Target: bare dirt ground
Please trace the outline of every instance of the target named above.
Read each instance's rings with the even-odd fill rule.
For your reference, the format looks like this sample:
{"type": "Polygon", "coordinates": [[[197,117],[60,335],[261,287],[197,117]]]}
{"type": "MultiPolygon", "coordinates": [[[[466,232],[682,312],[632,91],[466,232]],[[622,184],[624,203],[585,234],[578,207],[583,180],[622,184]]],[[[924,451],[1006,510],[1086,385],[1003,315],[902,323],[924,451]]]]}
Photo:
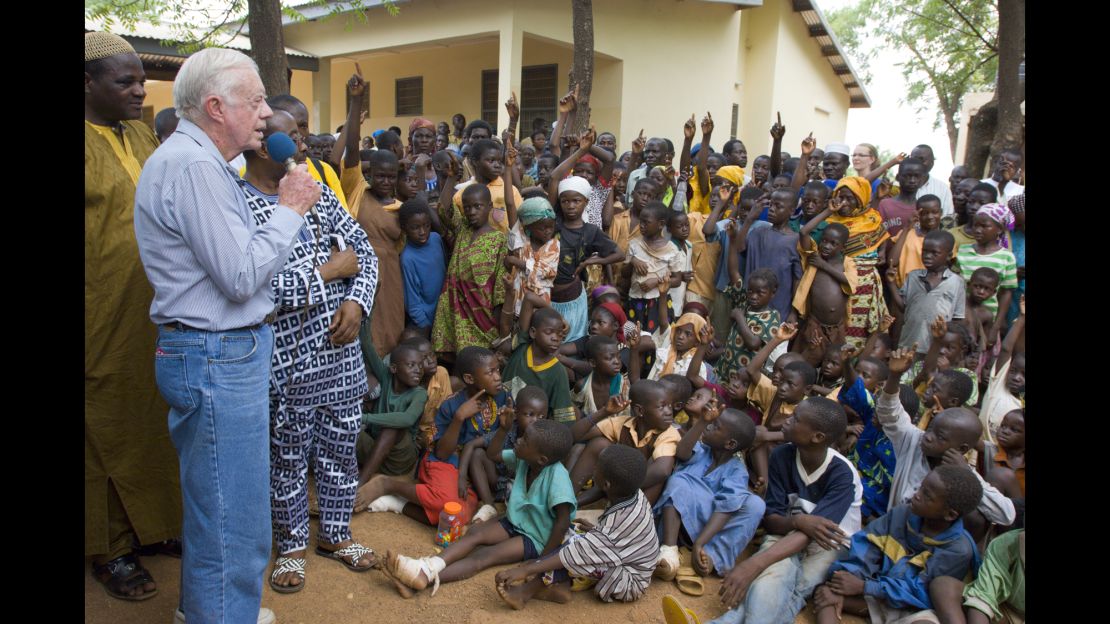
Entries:
{"type": "MultiPolygon", "coordinates": [[[[643,597],[632,604],[602,602],[591,592],[576,592],[570,604],[562,605],[532,600],[524,611],[515,611],[502,602],[494,588],[494,577],[499,568],[493,568],[464,581],[442,585],[434,598],[427,589],[408,601],[400,597],[386,577],[378,570],[353,574],[337,562],[314,555],[310,545],[307,564],[305,589],[295,594],[277,594],[264,582],[262,605],[274,611],[280,624],[379,622],[411,623],[448,622],[459,624],[538,624],[542,623],[601,624],[663,622],[661,600],[665,594],[674,594],[705,623],[723,612],[717,594],[721,581],[718,577],[707,577],[705,595],[697,598],[681,594],[673,583],[654,580],[643,597]]],[[[159,584],[159,594],[143,602],[127,602],[110,597],[90,574],[90,559],[85,560],[85,622],[89,624],[170,624],[179,598],[180,560],[168,556],[144,557],[143,562],[159,584]]],[[[355,538],[383,555],[387,548],[412,556],[434,555],[433,529],[393,513],[355,514],[351,526],[355,538]]],[[[808,606],[795,621],[810,624],[816,620],[808,606]]],[[[863,624],[864,620],[845,615],[843,624],[863,624]]]]}

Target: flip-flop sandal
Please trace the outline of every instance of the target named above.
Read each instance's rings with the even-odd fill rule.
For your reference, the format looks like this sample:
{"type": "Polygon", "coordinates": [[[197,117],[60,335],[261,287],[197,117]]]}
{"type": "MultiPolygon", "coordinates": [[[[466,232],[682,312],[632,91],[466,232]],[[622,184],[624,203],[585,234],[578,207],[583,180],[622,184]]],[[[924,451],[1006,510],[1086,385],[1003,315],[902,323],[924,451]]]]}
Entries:
{"type": "Polygon", "coordinates": [[[683,607],[679,601],[671,595],[667,595],[662,598],[663,611],[666,624],[701,624],[693,610],[683,607]]]}
{"type": "Polygon", "coordinates": [[[316,547],[315,552],[317,555],[338,561],[350,570],[356,572],[362,573],[379,566],[380,564],[374,554],[373,550],[354,541],[352,544],[335,551],[328,551],[319,546],[316,547]],[[370,566],[360,567],[349,562],[345,558],[349,558],[353,561],[359,561],[366,555],[371,555],[373,558],[373,562],[370,566]]]}
{"type": "Polygon", "coordinates": [[[675,581],[680,591],[685,594],[697,597],[704,595],[705,589],[704,579],[691,567],[684,566],[679,568],[675,581]]]}
{"type": "Polygon", "coordinates": [[[269,582],[271,589],[279,593],[289,594],[301,591],[305,585],[305,569],[306,559],[302,557],[298,558],[288,557],[278,557],[271,575],[269,582]],[[279,575],[294,573],[299,577],[301,582],[296,585],[280,585],[276,582],[279,575]]]}
{"type": "Polygon", "coordinates": [[[158,589],[132,596],[129,592],[147,583],[155,583],[148,570],[143,567],[134,553],[129,553],[101,565],[93,565],[93,575],[104,587],[106,592],[111,596],[122,600],[133,601],[142,601],[153,597],[158,593],[158,589]]]}

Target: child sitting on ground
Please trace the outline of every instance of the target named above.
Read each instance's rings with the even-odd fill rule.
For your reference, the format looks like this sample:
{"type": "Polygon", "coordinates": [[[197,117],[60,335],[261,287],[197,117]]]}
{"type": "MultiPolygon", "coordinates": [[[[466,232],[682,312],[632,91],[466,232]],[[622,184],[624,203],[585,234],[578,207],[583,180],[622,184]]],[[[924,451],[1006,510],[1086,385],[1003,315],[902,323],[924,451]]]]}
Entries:
{"type": "Polygon", "coordinates": [[[425,336],[429,336],[434,322],[436,309],[446,275],[446,264],[444,245],[441,236],[432,230],[431,216],[427,203],[420,199],[412,199],[403,203],[398,211],[399,222],[407,241],[400,257],[404,287],[406,318],[410,324],[420,329],[425,336]]]}
{"type": "Polygon", "coordinates": [[[961,605],[959,600],[936,600],[939,595],[952,592],[937,591],[945,584],[959,583],[979,566],[979,558],[975,543],[964,527],[961,518],[976,509],[983,494],[981,485],[972,473],[958,466],[942,465],[929,472],[908,504],[900,504],[884,516],[853,535],[848,552],[831,566],[829,580],[814,592],[814,602],[818,624],[832,624],[840,621],[842,611],[865,618],[869,613],[874,621],[935,621],[938,615],[948,622],[952,611],[959,620],[961,605]]]}
{"type": "Polygon", "coordinates": [[[655,306],[666,306],[668,310],[668,322],[674,318],[674,310],[666,293],[661,293],[659,289],[660,283],[669,279],[672,290],[682,281],[684,265],[683,255],[675,245],[663,234],[670,211],[661,202],[650,202],[640,213],[640,224],[641,236],[632,238],[629,243],[628,257],[633,269],[628,305],[628,318],[639,325],[642,330],[655,333],[657,327],[656,320],[659,316],[655,306]]]}
{"type": "Polygon", "coordinates": [[[495,578],[498,593],[513,609],[522,609],[531,597],[563,603],[569,600],[568,576],[596,583],[597,597],[606,602],[618,601],[629,602],[639,599],[646,590],[659,555],[659,546],[652,520],[651,505],[640,489],[647,471],[647,464],[642,454],[630,447],[619,445],[607,448],[599,455],[593,478],[610,502],[594,526],[583,520],[575,521],[588,532],[575,535],[554,554],[498,573],[495,578]]]}
{"type": "Polygon", "coordinates": [[[800,339],[796,341],[793,350],[800,353],[812,366],[817,366],[822,360],[822,344],[842,343],[846,337],[849,298],[858,286],[855,261],[844,255],[844,246],[849,236],[849,229],[841,223],[827,224],[819,244],[813,242],[810,233],[832,213],[832,208],[827,208],[804,225],[799,234],[798,251],[801,255],[804,271],[792,301],[792,307],[804,321],[800,339]]]}
{"type": "Polygon", "coordinates": [[[416,347],[423,358],[423,375],[420,383],[428,391],[428,399],[419,423],[416,438],[419,453],[434,445],[435,425],[435,416],[441,404],[456,391],[461,389],[465,386],[458,377],[451,376],[445,367],[439,366],[430,340],[414,331],[412,336],[404,339],[402,343],[416,347]]]}
{"type": "MultiPolygon", "coordinates": [[[[694,390],[692,384],[685,375],[672,373],[663,376],[658,380],[666,387],[671,404],[674,423],[684,434],[688,429],[690,416],[685,410],[687,403],[691,398],[694,390]]],[[[707,393],[706,398],[711,397],[711,391],[707,389],[707,393]]]]}
{"type": "MultiPolygon", "coordinates": [[[[939,404],[934,400],[935,392],[928,393],[928,384],[937,370],[945,371],[949,370],[964,374],[970,381],[976,377],[974,371],[964,367],[971,339],[966,326],[959,322],[953,321],[946,322],[942,316],[937,316],[929,326],[931,342],[923,359],[920,353],[914,353],[915,363],[900,379],[900,383],[909,383],[919,392],[923,400],[921,418],[939,404]]],[[[978,384],[970,383],[970,390],[965,402],[956,405],[974,405],[978,403],[978,384]]],[[[941,397],[941,409],[955,406],[947,404],[945,399],[952,398],[953,394],[949,392],[947,397],[941,397]]],[[[919,426],[924,429],[929,422],[926,418],[919,426]]],[[[920,346],[911,344],[913,348],[917,350],[920,346]]]]}
{"type": "MultiPolygon", "coordinates": [[[[954,463],[971,471],[963,455],[976,446],[982,433],[982,426],[975,414],[966,408],[956,407],[945,409],[932,418],[926,432],[914,426],[899,399],[898,377],[908,369],[914,353],[912,348],[907,350],[899,349],[892,354],[889,363],[890,374],[876,403],[876,416],[894,447],[897,461],[890,492],[890,508],[908,502],[929,471],[942,463],[954,463]]],[[[969,532],[978,539],[986,532],[982,518],[990,522],[1007,526],[1013,523],[1016,515],[1013,503],[994,487],[983,481],[984,496],[976,511],[983,517],[976,518],[971,514],[966,522],[970,521],[969,532]]]]}
{"type": "Polygon", "coordinates": [[[989,441],[983,441],[983,451],[980,455],[979,470],[986,480],[1015,502],[1015,508],[1023,509],[1025,496],[1025,409],[1019,408],[1008,412],[1002,420],[995,437],[997,444],[989,441]]]}
{"type": "Polygon", "coordinates": [[[773,451],[770,464],[770,479],[763,525],[768,534],[757,552],[735,566],[726,574],[720,590],[723,604],[733,610],[722,618],[725,622],[743,622],[745,614],[780,614],[776,621],[791,622],[801,610],[815,587],[826,577],[828,569],[853,533],[859,531],[862,490],[859,476],[851,463],[830,446],[843,435],[846,425],[844,411],[838,403],[826,398],[816,397],[803,400],[784,425],[783,434],[787,442],[773,451]]]}
{"type": "MultiPolygon", "coordinates": [[[[651,335],[651,340],[646,340],[639,336],[633,336],[633,353],[629,368],[629,378],[634,382],[640,378],[641,360],[637,353],[646,352],[655,357],[647,379],[657,380],[666,375],[673,373],[685,375],[692,364],[698,345],[708,341],[708,336],[703,330],[708,323],[704,317],[695,313],[685,313],[671,325],[664,309],[658,308],[658,328],[651,335]]],[[[701,376],[708,379],[710,370],[707,364],[702,363],[698,371],[701,376]]],[[[668,282],[664,280],[658,287],[662,296],[666,296],[669,286],[668,282]]]]}
{"type": "Polygon", "coordinates": [[[581,414],[593,414],[607,404],[609,397],[616,396],[627,400],[630,385],[626,376],[621,374],[621,361],[619,343],[612,338],[602,335],[589,336],[587,343],[587,354],[591,372],[580,381],[577,393],[573,396],[574,404],[581,414]]]}
{"type": "MultiPolygon", "coordinates": [[[[497,516],[493,502],[507,501],[511,489],[513,475],[503,463],[497,463],[489,459],[484,452],[475,452],[479,449],[487,449],[496,434],[496,429],[467,443],[460,454],[459,496],[464,499],[468,489],[472,484],[481,505],[472,518],[471,523],[483,522],[497,516]]],[[[547,398],[543,389],[536,386],[527,386],[519,391],[514,404],[515,424],[505,436],[501,450],[513,450],[517,440],[532,423],[539,419],[548,418],[547,398]]]]}
{"type": "Polygon", "coordinates": [[[992,622],[1025,622],[1025,529],[1006,532],[992,540],[986,549],[976,579],[963,588],[963,603],[968,624],[988,624],[992,622]]]}
{"type": "MultiPolygon", "coordinates": [[[[501,377],[494,353],[482,347],[466,347],[458,353],[456,369],[465,385],[464,390],[454,394],[442,404],[436,414],[433,443],[419,463],[416,484],[405,478],[378,475],[360,489],[359,495],[369,503],[369,512],[389,511],[400,513],[431,526],[436,526],[444,503],[458,500],[459,452],[467,442],[492,430],[498,421],[498,414],[505,406],[509,396],[501,387],[501,377]]],[[[462,519],[468,521],[477,507],[477,498],[472,489],[463,500],[462,519]]]]}
{"type": "MultiPolygon", "coordinates": [[[[364,324],[360,332],[364,362],[368,370],[380,380],[381,392],[370,411],[362,414],[363,429],[359,435],[356,452],[359,468],[359,485],[363,486],[379,470],[388,475],[411,475],[418,457],[414,435],[428,399],[428,391],[420,384],[424,375],[425,358],[415,346],[402,343],[392,349],[388,368],[380,359],[370,340],[370,324],[364,324]]],[[[354,509],[359,510],[371,501],[359,494],[354,509]]]]}
{"type": "MultiPolygon", "coordinates": [[[[611,397],[605,408],[587,416],[572,425],[571,430],[576,442],[587,441],[586,447],[571,469],[571,479],[577,492],[592,474],[600,451],[614,444],[632,446],[649,458],[647,473],[642,489],[653,504],[659,497],[674,465],[674,458],[681,435],[673,426],[672,407],[665,386],[657,381],[641,380],[632,384],[627,403],[618,397],[611,397]],[[616,416],[627,410],[631,406],[628,415],[616,416]]],[[[602,492],[595,481],[592,488],[579,494],[578,500],[581,507],[601,498],[602,492]]]]}
{"type": "Polygon", "coordinates": [[[854,367],[851,359],[857,354],[853,347],[845,345],[845,384],[834,394],[830,393],[830,397],[839,401],[847,412],[853,414],[849,421],[854,421],[845,437],[845,454],[857,469],[864,487],[861,513],[865,523],[885,514],[888,508],[888,495],[897,460],[892,445],[883,432],[881,425],[874,418],[874,396],[890,374],[887,364],[881,360],[862,356],[854,367]]]}
{"type": "MultiPolygon", "coordinates": [[[[594,370],[589,361],[590,357],[587,347],[589,339],[595,336],[609,337],[617,341],[622,370],[628,365],[630,354],[625,345],[624,328],[627,323],[627,317],[619,301],[619,296],[612,286],[600,286],[595,292],[605,289],[611,289],[616,302],[598,300],[595,295],[595,305],[590,312],[587,335],[576,340],[564,343],[560,348],[557,357],[568,371],[568,375],[573,374],[575,379],[582,380],[594,370]]],[[[635,333],[640,332],[636,328],[635,333]]]]}
{"type": "Polygon", "coordinates": [[[517,347],[508,360],[502,373],[510,393],[514,396],[522,388],[529,385],[539,386],[547,393],[549,417],[561,423],[575,422],[576,414],[566,370],[555,357],[566,335],[566,324],[560,314],[552,308],[546,307],[534,311],[528,331],[528,340],[517,347]]]}
{"type": "MultiPolygon", "coordinates": [[[[765,503],[747,489],[748,476],[742,460],[735,455],[751,446],[755,436],[755,427],[750,418],[737,410],[720,408],[714,398],[694,422],[679,444],[676,456],[680,462],[654,509],[659,522],[661,557],[655,575],[668,582],[680,573],[678,546],[680,537],[693,545],[691,562],[696,575],[707,576],[714,572],[722,576],[731,569],[752,538],[764,515],[765,503]]],[[[679,577],[679,588],[684,591],[683,579],[679,577]]]]}
{"type": "Polygon", "coordinates": [[[510,406],[500,412],[498,429],[486,451],[488,459],[506,463],[511,470],[515,469],[515,476],[506,514],[497,522],[490,521],[474,525],[467,533],[436,556],[412,558],[388,551],[383,568],[403,597],[408,598],[431,583],[434,595],[440,583],[466,579],[489,567],[538,558],[542,554],[554,553],[562,542],[576,511],[575,497],[565,468],[561,462],[572,446],[571,434],[563,424],[543,419],[534,421],[518,440],[513,450],[501,450],[505,437],[514,424],[515,417],[510,406]]]}
{"type": "Polygon", "coordinates": [[[1002,418],[1013,410],[1022,408],[1024,404],[1021,395],[1025,385],[1025,352],[1014,353],[1015,347],[1025,328],[1025,303],[1022,295],[1019,309],[1020,313],[1013,323],[1002,344],[1000,352],[991,370],[990,382],[986,391],[979,414],[980,420],[983,424],[986,440],[995,441],[1002,418]]]}
{"type": "MultiPolygon", "coordinates": [[[[910,271],[900,289],[891,284],[892,309],[902,311],[902,321],[898,344],[902,349],[916,343],[919,353],[925,354],[931,345],[929,324],[939,317],[946,322],[956,320],[961,322],[965,315],[965,287],[962,279],[950,269],[953,238],[949,232],[942,230],[934,230],[925,235],[921,251],[924,268],[910,271]]],[[[894,269],[888,269],[888,284],[892,281],[894,269]]],[[[964,361],[951,361],[952,365],[963,366],[964,361]]]]}

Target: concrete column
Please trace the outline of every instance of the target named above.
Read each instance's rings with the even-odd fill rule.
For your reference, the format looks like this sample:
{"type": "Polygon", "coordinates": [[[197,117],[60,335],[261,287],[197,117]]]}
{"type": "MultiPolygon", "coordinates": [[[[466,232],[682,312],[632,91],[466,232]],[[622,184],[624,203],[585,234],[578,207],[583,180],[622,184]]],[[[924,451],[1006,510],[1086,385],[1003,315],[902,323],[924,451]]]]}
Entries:
{"type": "Polygon", "coordinates": [[[499,35],[498,90],[497,115],[497,135],[508,126],[509,120],[504,104],[509,98],[512,92],[516,92],[519,104],[521,95],[520,89],[522,62],[523,33],[519,23],[514,19],[512,11],[508,11],[506,20],[502,24],[499,35]]]}
{"type": "Polygon", "coordinates": [[[309,106],[310,126],[313,135],[331,131],[334,127],[331,118],[331,86],[332,66],[330,58],[321,58],[319,62],[319,70],[313,73],[313,100],[309,106]]]}

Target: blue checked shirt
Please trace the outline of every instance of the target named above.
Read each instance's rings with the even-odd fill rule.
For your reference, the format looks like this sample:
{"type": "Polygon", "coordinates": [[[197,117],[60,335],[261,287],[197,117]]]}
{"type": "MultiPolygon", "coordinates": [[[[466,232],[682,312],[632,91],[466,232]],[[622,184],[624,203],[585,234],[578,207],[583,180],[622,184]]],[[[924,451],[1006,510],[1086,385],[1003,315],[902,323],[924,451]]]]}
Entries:
{"type": "Polygon", "coordinates": [[[196,125],[182,118],[175,133],[150,156],[142,170],[136,192],[134,224],[142,264],[155,292],[150,311],[151,321],[160,325],[176,321],[206,331],[222,331],[258,324],[276,307],[270,280],[282,266],[305,220],[289,207],[278,206],[267,223],[256,227],[240,185],[244,184],[234,169],[225,161],[210,138],[196,125]]]}

